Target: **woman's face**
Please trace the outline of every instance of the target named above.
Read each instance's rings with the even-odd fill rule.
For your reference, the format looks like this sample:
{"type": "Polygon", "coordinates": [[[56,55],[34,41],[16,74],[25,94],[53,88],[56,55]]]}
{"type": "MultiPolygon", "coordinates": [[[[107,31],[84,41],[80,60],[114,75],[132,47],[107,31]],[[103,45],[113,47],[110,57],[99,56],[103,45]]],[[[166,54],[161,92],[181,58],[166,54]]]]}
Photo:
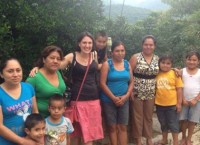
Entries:
{"type": "Polygon", "coordinates": [[[144,54],[149,55],[153,54],[155,48],[155,44],[153,39],[151,38],[147,38],[142,45],[143,51],[144,54]]]}
{"type": "Polygon", "coordinates": [[[112,52],[112,55],[113,59],[117,60],[118,61],[122,61],[124,59],[125,55],[125,49],[123,45],[118,45],[120,46],[116,46],[112,52]]]}
{"type": "Polygon", "coordinates": [[[1,76],[4,79],[5,83],[6,83],[10,85],[16,85],[20,83],[22,79],[23,73],[22,75],[22,70],[21,66],[18,61],[13,59],[14,60],[8,60],[6,66],[2,71],[1,76]]]}
{"type": "Polygon", "coordinates": [[[93,46],[93,42],[91,38],[87,36],[83,37],[83,38],[79,44],[79,46],[81,50],[81,52],[86,53],[90,53],[92,50],[93,46]]]}
{"type": "Polygon", "coordinates": [[[60,54],[56,51],[54,51],[50,53],[47,57],[43,59],[44,67],[51,71],[57,71],[58,70],[61,63],[61,58],[60,54]]]}

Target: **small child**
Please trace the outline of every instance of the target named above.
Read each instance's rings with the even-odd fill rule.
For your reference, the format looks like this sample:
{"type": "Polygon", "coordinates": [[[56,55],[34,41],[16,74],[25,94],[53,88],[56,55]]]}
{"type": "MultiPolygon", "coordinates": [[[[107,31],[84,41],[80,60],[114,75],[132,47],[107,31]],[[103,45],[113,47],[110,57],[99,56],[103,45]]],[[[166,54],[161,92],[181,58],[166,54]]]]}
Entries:
{"type": "Polygon", "coordinates": [[[44,144],[45,128],[45,121],[43,117],[39,114],[33,113],[34,114],[30,114],[27,118],[25,122],[25,131],[27,135],[25,138],[35,141],[38,145],[39,144],[43,145],[44,144]]]}
{"type": "Polygon", "coordinates": [[[107,41],[108,37],[106,33],[107,32],[102,31],[98,31],[95,36],[96,52],[97,50],[98,58],[98,63],[101,64],[105,61],[107,60],[107,51],[106,53],[107,41]]]}
{"type": "Polygon", "coordinates": [[[182,137],[181,145],[192,145],[192,141],[191,140],[192,136],[195,126],[196,123],[199,123],[200,113],[200,101],[199,103],[200,97],[200,70],[198,67],[200,59],[200,54],[196,52],[189,52],[186,57],[186,68],[183,68],[182,71],[182,78],[184,83],[183,96],[183,102],[182,111],[181,111],[179,120],[181,121],[181,125],[182,137]],[[186,131],[188,128],[188,136],[186,136],[186,131]]]}
{"type": "Polygon", "coordinates": [[[45,145],[67,145],[71,144],[68,142],[70,142],[68,134],[72,133],[74,130],[74,129],[71,122],[68,118],[64,117],[63,114],[65,111],[65,107],[66,101],[64,97],[58,94],[56,94],[49,98],[49,104],[48,109],[50,113],[50,116],[45,119],[46,121],[46,132],[45,141],[45,145]]]}
{"type": "Polygon", "coordinates": [[[173,138],[173,145],[178,145],[178,141],[179,125],[178,113],[181,111],[182,95],[182,90],[183,84],[180,76],[178,78],[173,70],[171,70],[172,66],[172,58],[167,55],[162,57],[159,60],[159,67],[160,71],[156,78],[157,83],[156,86],[156,96],[155,101],[156,107],[156,111],[160,125],[161,123],[162,137],[163,137],[161,141],[156,144],[159,145],[167,144],[168,131],[170,130],[172,134],[173,138]]]}

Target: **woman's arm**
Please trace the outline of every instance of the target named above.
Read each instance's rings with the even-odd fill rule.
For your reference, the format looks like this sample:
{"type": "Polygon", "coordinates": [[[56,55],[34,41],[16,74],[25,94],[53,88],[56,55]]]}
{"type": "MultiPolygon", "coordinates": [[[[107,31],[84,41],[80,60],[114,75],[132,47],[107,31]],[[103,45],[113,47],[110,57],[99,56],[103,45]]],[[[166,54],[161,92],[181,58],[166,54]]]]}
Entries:
{"type": "Polygon", "coordinates": [[[29,74],[30,77],[34,77],[38,71],[40,69],[37,67],[33,67],[35,68],[32,68],[29,74]]]}
{"type": "Polygon", "coordinates": [[[61,64],[59,68],[61,69],[65,69],[68,65],[72,63],[73,57],[73,53],[68,53],[70,54],[67,54],[61,62],[61,64]]]}
{"type": "Polygon", "coordinates": [[[177,77],[182,77],[182,69],[174,68],[171,69],[175,72],[175,73],[177,77]]]}
{"type": "Polygon", "coordinates": [[[3,117],[2,108],[0,105],[0,136],[1,136],[7,140],[14,142],[20,145],[35,145],[37,144],[33,141],[31,140],[28,140],[17,135],[8,128],[5,126],[4,127],[3,121],[3,117]]]}
{"type": "MultiPolygon", "coordinates": [[[[186,100],[184,95],[182,94],[183,95],[182,98],[182,103],[184,106],[188,106],[189,105],[189,101],[186,100]]],[[[183,72],[183,69],[179,70],[179,74],[178,77],[179,75],[182,79],[183,80],[182,76],[183,72]]],[[[175,73],[177,76],[176,72],[175,73]]]]}
{"type": "Polygon", "coordinates": [[[34,97],[36,96],[32,97],[33,106],[32,104],[33,107],[32,108],[32,113],[39,113],[38,110],[37,104],[36,101],[36,97],[34,97]]]}
{"type": "MultiPolygon", "coordinates": [[[[61,69],[65,69],[71,62],[72,64],[73,54],[74,53],[70,53],[68,54],[67,54],[61,62],[61,64],[59,68],[61,69]]],[[[34,67],[30,72],[29,75],[30,77],[34,77],[37,72],[38,72],[39,68],[38,67],[34,67]]]]}
{"type": "Polygon", "coordinates": [[[129,61],[130,65],[132,69],[132,73],[133,72],[137,64],[137,59],[136,55],[133,55],[129,61]]]}
{"type": "Polygon", "coordinates": [[[100,73],[100,86],[104,93],[117,105],[118,101],[120,101],[120,98],[115,96],[114,95],[108,87],[106,83],[107,81],[107,77],[109,69],[109,66],[107,61],[103,63],[102,66],[100,73]]]}
{"type": "MultiPolygon", "coordinates": [[[[133,73],[133,72],[137,64],[137,59],[136,55],[133,55],[129,61],[131,68],[130,70],[133,71],[131,73],[133,78],[133,73]]],[[[132,102],[134,99],[134,94],[132,91],[130,95],[131,97],[132,102]]],[[[133,79],[133,80],[134,80],[135,79],[133,79]]],[[[133,83],[134,85],[134,82],[133,83]]]]}
{"type": "Polygon", "coordinates": [[[129,66],[130,70],[129,68],[130,77],[129,84],[127,93],[122,97],[123,104],[132,94],[134,85],[134,81],[132,72],[132,68],[131,67],[129,63],[129,66]]]}

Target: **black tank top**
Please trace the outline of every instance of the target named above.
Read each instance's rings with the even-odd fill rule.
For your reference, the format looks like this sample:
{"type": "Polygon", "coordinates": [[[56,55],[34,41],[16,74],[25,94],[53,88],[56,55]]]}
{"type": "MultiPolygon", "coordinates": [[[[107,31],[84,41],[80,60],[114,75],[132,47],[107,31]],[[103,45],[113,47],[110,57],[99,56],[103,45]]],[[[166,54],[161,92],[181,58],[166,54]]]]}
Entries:
{"type": "MultiPolygon", "coordinates": [[[[94,100],[99,99],[98,92],[97,84],[95,76],[97,72],[97,64],[94,59],[89,67],[88,73],[82,88],[78,101],[83,101],[94,100]]],[[[75,65],[72,72],[72,79],[73,83],[72,88],[72,93],[71,100],[74,101],[76,100],[83,78],[84,77],[87,66],[84,66],[80,64],[76,61],[75,65]]]]}

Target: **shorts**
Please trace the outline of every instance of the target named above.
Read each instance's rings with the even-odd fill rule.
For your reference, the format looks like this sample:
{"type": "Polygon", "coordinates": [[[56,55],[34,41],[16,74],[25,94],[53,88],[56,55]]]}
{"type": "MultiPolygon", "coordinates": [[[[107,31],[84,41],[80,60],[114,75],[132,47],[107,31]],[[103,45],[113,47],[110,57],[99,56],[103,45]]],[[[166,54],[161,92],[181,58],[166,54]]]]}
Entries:
{"type": "Polygon", "coordinates": [[[199,102],[194,106],[182,106],[182,111],[180,113],[179,120],[187,120],[191,122],[199,123],[200,121],[200,102],[199,102]]]}
{"type": "Polygon", "coordinates": [[[169,130],[173,133],[179,133],[179,113],[177,113],[175,104],[174,106],[162,106],[156,105],[156,111],[158,119],[161,125],[161,128],[162,132],[168,132],[169,130]]]}
{"type": "Polygon", "coordinates": [[[112,102],[103,102],[102,100],[102,106],[106,121],[106,124],[109,125],[119,124],[124,125],[128,125],[129,115],[129,100],[128,100],[121,106],[117,106],[112,102]]]}

